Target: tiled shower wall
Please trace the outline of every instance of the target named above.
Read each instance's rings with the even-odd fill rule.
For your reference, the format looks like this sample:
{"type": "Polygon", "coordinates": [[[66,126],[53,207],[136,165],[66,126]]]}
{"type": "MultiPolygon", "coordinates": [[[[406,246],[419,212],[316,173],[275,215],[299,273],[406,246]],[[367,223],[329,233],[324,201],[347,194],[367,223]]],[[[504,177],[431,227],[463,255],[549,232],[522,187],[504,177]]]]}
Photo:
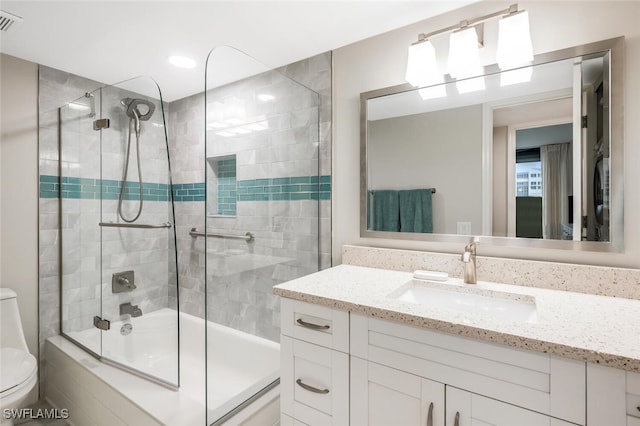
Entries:
{"type": "MultiPolygon", "coordinates": [[[[217,106],[223,108],[224,100],[232,98],[246,110],[268,121],[268,128],[248,135],[220,136],[211,128],[209,135],[210,144],[207,155],[211,158],[235,155],[237,185],[236,216],[222,217],[209,199],[207,228],[225,234],[242,235],[251,231],[256,239],[251,242],[209,238],[206,254],[204,238],[190,237],[189,230],[194,227],[202,230],[205,226],[205,205],[201,199],[176,203],[176,225],[178,245],[181,310],[200,317],[205,316],[205,264],[207,269],[207,315],[209,320],[266,338],[279,340],[279,302],[271,292],[272,285],[330,266],[331,228],[330,220],[331,72],[331,53],[325,53],[285,67],[279,71],[315,91],[317,95],[274,72],[268,73],[210,91],[208,95],[209,112],[217,106]],[[267,92],[276,97],[270,104],[258,105],[257,92],[267,92]]],[[[169,140],[174,184],[200,185],[205,181],[204,140],[204,93],[171,103],[169,115],[169,140]]],[[[218,188],[209,169],[209,189],[218,188]]],[[[216,163],[210,159],[207,164],[216,163]]]]}

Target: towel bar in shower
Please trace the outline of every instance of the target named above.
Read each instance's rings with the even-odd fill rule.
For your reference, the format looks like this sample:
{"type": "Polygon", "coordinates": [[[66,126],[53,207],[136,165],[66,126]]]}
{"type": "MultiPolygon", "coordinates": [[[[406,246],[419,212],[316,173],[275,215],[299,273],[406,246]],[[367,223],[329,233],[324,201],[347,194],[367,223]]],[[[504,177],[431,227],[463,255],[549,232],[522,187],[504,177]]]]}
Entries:
{"type": "Polygon", "coordinates": [[[195,237],[221,238],[230,239],[239,239],[244,240],[249,243],[255,240],[254,235],[250,232],[246,232],[245,235],[235,235],[212,233],[206,233],[198,231],[197,228],[192,228],[190,232],[189,231],[190,236],[195,237]]]}
{"type": "Polygon", "coordinates": [[[125,223],[101,222],[99,224],[100,227],[108,227],[131,228],[141,228],[145,229],[166,228],[170,228],[172,225],[168,222],[157,224],[147,224],[125,223]]]}

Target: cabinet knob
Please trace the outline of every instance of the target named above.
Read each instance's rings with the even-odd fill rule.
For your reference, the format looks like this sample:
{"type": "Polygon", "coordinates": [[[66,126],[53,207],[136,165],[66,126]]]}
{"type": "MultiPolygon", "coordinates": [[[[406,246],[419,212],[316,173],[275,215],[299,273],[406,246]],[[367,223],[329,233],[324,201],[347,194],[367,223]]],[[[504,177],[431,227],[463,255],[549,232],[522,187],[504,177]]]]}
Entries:
{"type": "Polygon", "coordinates": [[[434,405],[432,401],[429,406],[427,420],[427,426],[433,426],[433,411],[434,405]]]}
{"type": "Polygon", "coordinates": [[[315,393],[324,394],[328,394],[330,390],[326,389],[321,389],[311,386],[307,384],[303,383],[301,379],[297,379],[296,382],[299,386],[308,391],[315,393]]]}
{"type": "Polygon", "coordinates": [[[454,420],[454,426],[460,426],[460,415],[457,411],[454,420]]]}
{"type": "Polygon", "coordinates": [[[307,322],[299,318],[296,322],[302,326],[308,328],[316,330],[325,330],[330,328],[330,325],[320,325],[307,322]]]}

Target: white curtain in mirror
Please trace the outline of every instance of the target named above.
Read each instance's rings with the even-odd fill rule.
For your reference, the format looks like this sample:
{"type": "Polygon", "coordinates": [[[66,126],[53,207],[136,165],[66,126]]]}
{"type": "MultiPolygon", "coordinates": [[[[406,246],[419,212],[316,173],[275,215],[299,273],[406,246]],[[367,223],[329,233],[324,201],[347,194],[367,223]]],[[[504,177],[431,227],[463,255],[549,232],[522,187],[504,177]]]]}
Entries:
{"type": "Polygon", "coordinates": [[[572,193],[572,149],[570,143],[542,145],[540,151],[543,179],[542,183],[543,191],[543,218],[542,222],[544,239],[572,239],[571,231],[572,227],[569,223],[569,197],[572,193]]]}

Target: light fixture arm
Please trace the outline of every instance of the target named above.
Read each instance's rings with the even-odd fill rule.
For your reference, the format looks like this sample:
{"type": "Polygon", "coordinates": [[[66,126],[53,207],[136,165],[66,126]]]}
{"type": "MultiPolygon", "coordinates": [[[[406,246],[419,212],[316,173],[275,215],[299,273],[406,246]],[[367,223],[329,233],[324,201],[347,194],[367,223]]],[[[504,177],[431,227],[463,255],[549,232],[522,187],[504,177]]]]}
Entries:
{"type": "Polygon", "coordinates": [[[458,30],[484,22],[492,18],[502,15],[508,16],[513,14],[518,13],[518,4],[511,4],[508,8],[489,14],[467,20],[463,20],[456,24],[428,33],[420,33],[418,36],[418,41],[412,44],[417,44],[427,40],[432,37],[452,31],[458,30]]]}

